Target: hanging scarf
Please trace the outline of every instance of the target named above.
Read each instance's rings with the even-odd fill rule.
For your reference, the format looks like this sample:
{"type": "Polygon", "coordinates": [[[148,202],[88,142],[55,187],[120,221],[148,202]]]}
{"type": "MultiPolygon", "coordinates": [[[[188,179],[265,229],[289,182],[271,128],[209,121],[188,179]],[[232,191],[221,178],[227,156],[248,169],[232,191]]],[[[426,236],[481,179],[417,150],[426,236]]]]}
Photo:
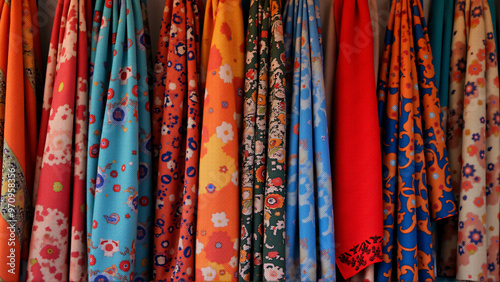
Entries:
{"type": "Polygon", "coordinates": [[[246,49],[244,116],[242,167],[242,203],[239,281],[279,281],[285,278],[285,204],[285,189],[286,173],[285,169],[286,107],[284,83],[284,74],[285,70],[283,28],[281,16],[281,4],[279,0],[251,0],[246,49]]]}
{"type": "Polygon", "coordinates": [[[445,136],[440,123],[440,105],[436,87],[430,47],[420,0],[393,0],[391,8],[390,17],[385,40],[386,46],[381,64],[378,90],[379,110],[379,118],[382,136],[384,223],[383,261],[377,265],[376,279],[382,281],[402,280],[409,281],[434,279],[434,259],[430,221],[454,215],[456,211],[449,176],[447,153],[444,140],[445,136]],[[397,271],[393,271],[393,265],[397,265],[397,271]]]}
{"type": "Polygon", "coordinates": [[[285,46],[287,62],[287,96],[290,121],[288,125],[287,152],[288,173],[286,203],[286,279],[306,281],[315,281],[319,279],[335,280],[335,260],[330,165],[323,72],[323,65],[318,0],[288,0],[285,6],[285,46]]]}
{"type": "Polygon", "coordinates": [[[244,49],[245,51],[242,9],[239,0],[208,0],[206,8],[202,47],[202,77],[206,74],[206,85],[203,112],[203,122],[200,155],[199,172],[199,187],[196,238],[196,280],[208,280],[223,281],[236,280],[238,276],[238,256],[240,227],[239,180],[239,167],[238,150],[240,139],[238,128],[241,120],[244,76],[244,49]]]}
{"type": "Polygon", "coordinates": [[[55,14],[48,61],[42,117],[35,180],[35,188],[36,202],[30,249],[27,278],[31,281],[55,280],[85,280],[87,276],[85,229],[85,199],[87,134],[88,74],[88,43],[87,32],[90,27],[91,6],[87,0],[59,0],[55,14]]]}
{"type": "MultiPolygon", "coordinates": [[[[458,238],[443,238],[448,241],[445,253],[457,252],[456,264],[456,278],[462,280],[499,280],[499,263],[497,259],[499,250],[499,217],[500,204],[499,200],[500,188],[498,181],[500,174],[500,151],[499,128],[500,122],[498,72],[493,24],[488,2],[484,0],[456,1],[450,75],[451,82],[450,89],[448,119],[448,136],[447,143],[450,154],[451,179],[459,205],[458,226],[454,226],[458,233],[458,238]]],[[[447,261],[448,275],[454,275],[454,261],[447,261]]],[[[454,256],[449,257],[454,260],[454,256]]]]}
{"type": "Polygon", "coordinates": [[[150,279],[150,264],[152,239],[150,233],[152,218],[152,199],[151,120],[149,110],[148,81],[146,51],[147,46],[142,11],[146,6],[139,0],[98,0],[95,7],[92,37],[90,76],[91,87],[90,91],[89,132],[87,174],[87,224],[89,256],[89,280],[119,280],[150,279]]]}
{"type": "Polygon", "coordinates": [[[155,155],[159,155],[156,197],[156,208],[154,246],[154,278],[161,280],[181,280],[194,281],[195,219],[194,215],[198,189],[198,173],[200,113],[198,82],[200,45],[200,28],[197,0],[168,0],[165,5],[155,68],[156,81],[153,96],[153,140],[155,155]]]}
{"type": "Polygon", "coordinates": [[[26,260],[28,255],[30,237],[32,209],[31,199],[34,180],[34,174],[37,140],[37,96],[40,92],[41,81],[38,70],[41,59],[40,43],[37,16],[36,0],[19,0],[15,1],[2,1],[0,19],[0,143],[2,147],[2,182],[0,207],[2,211],[0,222],[0,281],[17,281],[25,269],[21,269],[21,259],[26,260]]]}
{"type": "Polygon", "coordinates": [[[336,149],[332,153],[334,180],[334,201],[336,240],[336,261],[340,271],[346,280],[367,266],[381,261],[382,223],[382,213],[375,212],[382,206],[382,175],[379,130],[377,122],[377,101],[375,91],[375,79],[374,68],[365,66],[372,66],[374,58],[373,47],[373,33],[371,27],[371,19],[367,0],[347,1],[335,0],[335,8],[336,32],[339,39],[336,78],[335,76],[334,108],[332,114],[334,132],[332,142],[336,149]],[[364,83],[357,83],[360,79],[364,83]]]}

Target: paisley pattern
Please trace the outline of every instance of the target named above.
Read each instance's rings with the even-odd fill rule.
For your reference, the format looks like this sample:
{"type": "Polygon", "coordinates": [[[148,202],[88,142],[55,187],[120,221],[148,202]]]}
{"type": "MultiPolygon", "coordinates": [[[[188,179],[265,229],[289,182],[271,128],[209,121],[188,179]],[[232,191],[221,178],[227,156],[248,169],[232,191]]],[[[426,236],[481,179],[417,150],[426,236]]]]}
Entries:
{"type": "Polygon", "coordinates": [[[283,25],[281,17],[281,3],[277,0],[252,0],[247,37],[245,75],[245,92],[243,126],[242,173],[241,177],[242,195],[240,258],[240,281],[279,281],[285,279],[285,209],[286,154],[285,150],[286,128],[286,107],[284,75],[285,71],[283,25]]]}
{"type": "Polygon", "coordinates": [[[32,213],[32,189],[34,181],[34,174],[37,140],[37,99],[40,95],[42,83],[38,67],[41,61],[41,56],[37,9],[36,0],[19,0],[17,1],[1,1],[0,10],[0,136],[2,175],[2,185],[0,193],[0,208],[1,212],[0,227],[0,281],[16,281],[24,277],[25,269],[25,262],[28,258],[32,213]]]}
{"type": "Polygon", "coordinates": [[[458,236],[443,236],[442,241],[443,262],[441,268],[444,275],[456,276],[457,279],[478,281],[483,280],[499,280],[500,266],[498,261],[499,249],[500,173],[500,148],[499,131],[500,121],[498,71],[493,23],[489,6],[487,0],[458,0],[455,5],[454,31],[452,41],[452,53],[450,65],[450,81],[447,143],[450,155],[451,179],[459,207],[459,216],[455,222],[449,222],[444,231],[458,236]]]}
{"type": "Polygon", "coordinates": [[[87,274],[85,228],[85,203],[87,134],[88,74],[88,40],[87,35],[90,28],[91,19],[90,0],[59,0],[57,7],[49,52],[42,117],[35,178],[36,203],[30,248],[27,279],[31,281],[55,280],[66,280],[77,281],[86,279],[87,274]]]}
{"type": "Polygon", "coordinates": [[[151,116],[149,110],[149,97],[146,49],[149,48],[143,21],[144,2],[137,0],[98,0],[95,5],[92,32],[90,79],[89,128],[87,174],[87,230],[89,263],[88,280],[150,281],[152,241],[151,233],[153,217],[152,196],[151,116]]]}
{"type": "Polygon", "coordinates": [[[153,141],[155,156],[159,156],[157,168],[158,172],[156,187],[156,211],[154,231],[154,278],[161,281],[194,281],[195,220],[194,216],[198,190],[198,174],[200,114],[200,98],[198,85],[200,44],[200,22],[197,0],[168,0],[164,9],[162,27],[155,67],[155,86],[153,94],[153,141]]]}
{"type": "Polygon", "coordinates": [[[238,152],[239,148],[243,93],[244,73],[244,52],[245,48],[242,9],[240,0],[208,0],[206,4],[201,64],[202,76],[206,76],[206,84],[203,111],[203,124],[201,138],[199,173],[199,185],[196,239],[195,276],[196,280],[213,281],[229,281],[238,279],[238,259],[240,222],[239,163],[238,152]]]}
{"type": "Polygon", "coordinates": [[[332,184],[330,162],[323,74],[323,60],[320,29],[319,4],[317,0],[287,0],[284,10],[286,69],[286,89],[290,121],[287,127],[287,161],[288,169],[286,192],[286,280],[315,281],[323,278],[328,281],[335,280],[335,255],[333,229],[332,184]]]}
{"type": "Polygon", "coordinates": [[[366,67],[374,64],[373,35],[369,5],[367,0],[348,1],[335,0],[335,25],[338,38],[338,54],[335,77],[328,79],[335,80],[334,93],[326,93],[332,96],[332,111],[328,113],[332,116],[333,137],[330,141],[332,149],[333,199],[335,219],[336,258],[337,266],[345,279],[352,277],[367,267],[382,260],[382,213],[373,212],[382,208],[382,168],[381,155],[374,68],[366,67]],[[367,44],[359,45],[356,38],[367,37],[367,44]],[[356,189],[352,189],[353,183],[356,183],[356,189]],[[357,49],[346,47],[354,45],[357,49]]]}
{"type": "Polygon", "coordinates": [[[384,220],[383,253],[382,262],[376,266],[376,279],[382,281],[402,280],[407,281],[422,281],[434,279],[434,254],[430,221],[452,216],[457,212],[453,199],[444,133],[440,121],[440,105],[434,75],[434,69],[424,17],[420,0],[393,0],[385,41],[385,48],[381,65],[378,87],[379,117],[382,136],[383,182],[384,220]],[[397,272],[392,270],[397,262],[397,272]]]}

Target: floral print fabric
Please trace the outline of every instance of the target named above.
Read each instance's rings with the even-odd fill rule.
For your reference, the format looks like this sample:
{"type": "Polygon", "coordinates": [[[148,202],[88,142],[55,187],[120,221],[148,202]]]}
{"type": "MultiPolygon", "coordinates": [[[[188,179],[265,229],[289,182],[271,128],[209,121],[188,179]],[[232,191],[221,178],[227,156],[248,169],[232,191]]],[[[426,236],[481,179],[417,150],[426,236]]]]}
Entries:
{"type": "Polygon", "coordinates": [[[477,281],[484,280],[499,281],[499,218],[500,204],[498,196],[500,191],[500,143],[498,134],[500,122],[498,73],[493,23],[489,6],[486,0],[460,0],[455,3],[454,29],[452,41],[452,53],[450,65],[450,81],[447,145],[450,153],[451,180],[459,207],[459,214],[456,223],[448,225],[443,238],[443,274],[452,276],[456,275],[456,279],[477,281]],[[457,236],[446,236],[446,234],[457,234],[457,236]]]}
{"type": "Polygon", "coordinates": [[[0,229],[0,281],[16,281],[24,276],[25,268],[21,266],[21,260],[26,261],[28,256],[32,215],[32,191],[34,180],[34,174],[37,140],[37,102],[42,84],[38,67],[41,62],[41,55],[36,0],[18,0],[16,1],[1,1],[0,26],[0,137],[2,173],[2,185],[0,195],[0,208],[1,212],[0,229]]]}
{"type": "Polygon", "coordinates": [[[241,4],[239,0],[208,0],[206,7],[201,61],[202,77],[206,75],[206,86],[203,107],[203,123],[201,139],[199,171],[199,188],[197,212],[195,274],[196,280],[214,281],[227,281],[238,280],[238,258],[240,226],[239,183],[239,165],[238,150],[240,140],[239,131],[241,121],[244,77],[244,35],[243,20],[241,4]]]}
{"type": "Polygon", "coordinates": [[[200,98],[198,86],[200,43],[200,24],[198,4],[197,0],[168,0],[165,6],[155,69],[156,80],[153,95],[153,141],[155,156],[159,157],[157,166],[158,174],[156,185],[156,209],[154,239],[154,278],[158,280],[176,280],[193,281],[195,277],[194,265],[195,251],[195,212],[198,189],[198,167],[200,132],[200,98]]]}
{"type": "Polygon", "coordinates": [[[85,234],[85,205],[87,144],[88,64],[88,42],[87,34],[90,28],[91,18],[90,2],[86,0],[59,0],[57,7],[49,52],[42,117],[35,178],[35,198],[36,202],[30,249],[27,278],[30,281],[85,280],[87,275],[87,256],[85,234]]]}
{"type": "Polygon", "coordinates": [[[88,280],[110,280],[145,281],[150,279],[150,272],[152,243],[151,232],[153,218],[152,195],[151,119],[149,111],[149,96],[146,51],[148,47],[146,30],[143,23],[144,3],[139,0],[97,0],[95,6],[93,21],[90,67],[90,92],[88,157],[87,170],[87,230],[89,263],[88,280]]]}
{"type": "Polygon", "coordinates": [[[287,0],[284,10],[286,73],[286,89],[290,121],[287,127],[287,161],[286,228],[286,280],[315,281],[320,279],[335,280],[335,258],[331,176],[323,75],[323,61],[320,28],[319,3],[314,0],[287,0]]]}
{"type": "Polygon", "coordinates": [[[285,189],[286,173],[285,169],[286,107],[284,80],[285,69],[283,29],[280,0],[253,0],[251,4],[247,38],[245,74],[245,95],[244,99],[242,173],[241,172],[242,202],[239,275],[241,281],[278,281],[285,279],[285,189]]]}
{"type": "Polygon", "coordinates": [[[376,267],[376,279],[382,281],[402,280],[407,281],[422,281],[434,279],[434,252],[432,240],[431,221],[451,216],[457,212],[453,199],[444,133],[440,121],[440,105],[435,81],[428,35],[420,0],[393,0],[385,41],[385,46],[378,86],[379,118],[382,134],[384,223],[383,253],[382,262],[376,267]],[[393,265],[397,265],[397,269],[393,273],[393,265]]]}

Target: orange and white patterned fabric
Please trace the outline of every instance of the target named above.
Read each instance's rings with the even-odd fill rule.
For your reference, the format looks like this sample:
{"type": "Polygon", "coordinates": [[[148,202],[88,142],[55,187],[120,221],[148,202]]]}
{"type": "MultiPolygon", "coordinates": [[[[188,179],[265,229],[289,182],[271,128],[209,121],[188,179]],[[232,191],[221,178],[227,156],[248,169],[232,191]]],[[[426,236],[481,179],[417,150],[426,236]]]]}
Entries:
{"type": "Polygon", "coordinates": [[[196,269],[196,280],[232,281],[238,279],[238,258],[240,227],[240,209],[239,176],[238,169],[239,165],[238,150],[240,140],[239,131],[242,109],[244,78],[244,57],[245,45],[243,19],[241,1],[237,0],[208,0],[206,8],[204,30],[204,35],[202,43],[202,74],[206,74],[206,86],[203,110],[203,121],[199,171],[199,189],[195,263],[196,269]]]}

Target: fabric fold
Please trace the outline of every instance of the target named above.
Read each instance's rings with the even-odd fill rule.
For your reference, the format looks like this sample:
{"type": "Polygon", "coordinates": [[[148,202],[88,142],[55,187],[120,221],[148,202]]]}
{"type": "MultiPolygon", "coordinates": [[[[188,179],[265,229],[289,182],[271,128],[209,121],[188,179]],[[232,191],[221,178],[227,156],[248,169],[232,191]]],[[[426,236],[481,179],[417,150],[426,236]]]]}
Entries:
{"type": "Polygon", "coordinates": [[[153,198],[151,142],[151,123],[146,49],[149,48],[144,21],[145,4],[140,0],[98,0],[95,5],[90,62],[89,124],[87,175],[87,234],[89,258],[88,280],[150,280],[151,276],[152,240],[151,231],[154,218],[152,202],[153,198]]]}
{"type": "Polygon", "coordinates": [[[242,159],[241,186],[242,194],[239,281],[283,281],[285,277],[285,225],[286,139],[286,106],[284,80],[285,69],[283,27],[281,16],[282,8],[279,0],[253,0],[251,3],[246,48],[244,112],[243,113],[242,159]]]}
{"type": "Polygon", "coordinates": [[[19,0],[17,1],[6,1],[1,5],[0,24],[0,139],[2,158],[2,182],[0,207],[2,214],[0,221],[0,280],[7,281],[16,281],[24,278],[25,264],[20,262],[28,259],[31,226],[33,210],[32,203],[32,193],[34,180],[37,142],[37,99],[39,99],[42,82],[39,71],[41,56],[36,0],[19,0]]]}
{"type": "Polygon", "coordinates": [[[498,132],[500,124],[498,71],[493,23],[490,9],[487,0],[460,0],[455,3],[454,21],[450,67],[450,78],[447,145],[449,149],[450,159],[451,180],[459,209],[459,216],[445,228],[445,232],[458,232],[457,236],[443,236],[442,240],[443,266],[443,275],[456,276],[457,279],[477,281],[484,280],[499,280],[499,263],[497,259],[499,251],[499,208],[500,148],[500,142],[498,132]]]}
{"type": "Polygon", "coordinates": [[[440,107],[431,50],[420,0],[393,0],[386,34],[384,54],[381,63],[378,90],[379,119],[382,137],[383,185],[383,212],[384,226],[382,262],[376,266],[376,279],[382,281],[402,280],[407,281],[419,281],[434,280],[434,250],[432,240],[431,220],[437,220],[453,216],[456,212],[450,180],[450,174],[444,133],[441,124],[440,107]]]}
{"type": "Polygon", "coordinates": [[[209,0],[206,5],[202,47],[201,63],[202,87],[206,81],[203,109],[202,129],[200,151],[198,204],[197,208],[196,251],[195,264],[196,270],[195,279],[200,280],[233,281],[238,279],[238,257],[240,228],[239,149],[243,94],[244,78],[244,53],[245,49],[244,28],[241,0],[209,0]]]}
{"type": "Polygon", "coordinates": [[[32,229],[27,279],[28,281],[57,280],[69,280],[74,281],[87,280],[87,249],[85,237],[85,199],[87,146],[88,63],[89,39],[87,35],[91,24],[91,3],[86,0],[60,0],[57,6],[49,51],[42,116],[39,138],[35,177],[35,215],[32,229]]]}
{"type": "Polygon", "coordinates": [[[333,168],[333,194],[335,218],[336,258],[337,265],[344,278],[349,278],[373,263],[381,262],[382,222],[382,213],[372,212],[382,207],[382,168],[379,132],[374,68],[368,67],[374,65],[373,34],[368,0],[349,1],[335,0],[335,23],[338,40],[337,72],[335,77],[334,108],[332,112],[333,129],[331,142],[336,149],[332,152],[333,168]],[[353,189],[353,179],[357,185],[353,189]]]}
{"type": "Polygon", "coordinates": [[[287,125],[287,149],[286,217],[285,221],[286,235],[286,280],[314,281],[322,279],[327,280],[335,280],[334,221],[333,217],[330,158],[323,71],[322,40],[318,0],[288,0],[284,8],[286,79],[287,110],[289,118],[287,125]]]}

